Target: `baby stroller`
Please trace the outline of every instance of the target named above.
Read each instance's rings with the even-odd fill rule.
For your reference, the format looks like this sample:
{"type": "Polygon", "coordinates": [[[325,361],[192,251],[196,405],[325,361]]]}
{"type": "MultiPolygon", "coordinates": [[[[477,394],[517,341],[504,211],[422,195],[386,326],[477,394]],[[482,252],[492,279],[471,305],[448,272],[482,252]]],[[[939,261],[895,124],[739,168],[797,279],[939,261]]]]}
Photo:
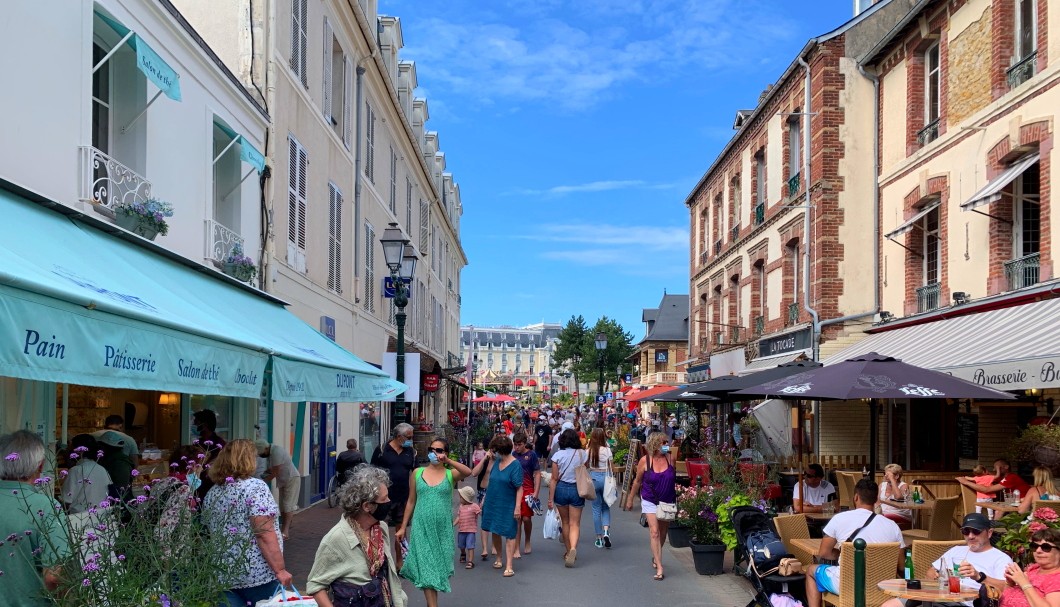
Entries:
{"type": "Polygon", "coordinates": [[[734,573],[748,579],[755,591],[755,595],[746,607],[772,607],[769,597],[770,593],[783,593],[792,594],[805,604],[804,574],[790,575],[785,576],[779,573],[779,566],[781,559],[792,556],[781,541],[771,520],[762,510],[751,506],[740,506],[732,509],[730,513],[738,543],[734,551],[734,573]]]}

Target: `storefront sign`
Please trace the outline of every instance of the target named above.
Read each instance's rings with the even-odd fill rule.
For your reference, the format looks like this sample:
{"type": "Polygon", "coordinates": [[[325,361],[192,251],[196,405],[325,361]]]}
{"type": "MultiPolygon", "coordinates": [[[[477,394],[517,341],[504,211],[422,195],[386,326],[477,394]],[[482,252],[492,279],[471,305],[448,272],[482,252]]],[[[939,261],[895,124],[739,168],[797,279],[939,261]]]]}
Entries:
{"type": "Polygon", "coordinates": [[[1000,390],[1014,390],[1034,388],[1053,388],[1060,387],[1060,356],[1049,356],[1018,361],[991,363],[939,369],[952,375],[978,384],[1000,390]]]}
{"type": "Polygon", "coordinates": [[[668,363],[668,350],[655,350],[655,363],[668,363]]]}
{"type": "Polygon", "coordinates": [[[320,317],[320,332],[332,341],[336,341],[336,328],[335,319],[322,314],[320,317]]]}
{"type": "Polygon", "coordinates": [[[807,349],[812,346],[812,328],[806,328],[801,330],[767,338],[763,338],[759,340],[759,357],[761,358],[794,352],[807,349]]]}
{"type": "Polygon", "coordinates": [[[440,380],[439,375],[435,374],[425,374],[423,378],[423,391],[434,392],[438,390],[440,380]]]}

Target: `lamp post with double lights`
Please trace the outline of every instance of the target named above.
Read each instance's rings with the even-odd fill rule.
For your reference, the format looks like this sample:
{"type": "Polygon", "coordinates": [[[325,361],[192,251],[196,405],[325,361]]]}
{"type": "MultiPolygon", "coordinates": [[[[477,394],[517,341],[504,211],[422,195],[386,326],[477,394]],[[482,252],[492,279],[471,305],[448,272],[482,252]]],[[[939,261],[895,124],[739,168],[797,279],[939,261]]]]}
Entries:
{"type": "Polygon", "coordinates": [[[604,373],[604,355],[608,343],[607,334],[601,331],[596,334],[595,341],[595,347],[597,351],[598,357],[599,376],[598,381],[598,419],[601,423],[604,418],[604,401],[603,397],[604,373]]]}
{"type": "MultiPolygon", "coordinates": [[[[398,382],[405,383],[405,354],[404,331],[406,319],[405,309],[409,301],[408,297],[409,291],[406,285],[413,277],[418,256],[415,250],[396,223],[391,222],[380,238],[386,264],[390,272],[394,293],[393,300],[397,310],[395,317],[397,326],[396,351],[396,378],[398,382]]],[[[410,418],[404,393],[396,397],[391,413],[391,428],[401,423],[407,423],[410,418]]]]}

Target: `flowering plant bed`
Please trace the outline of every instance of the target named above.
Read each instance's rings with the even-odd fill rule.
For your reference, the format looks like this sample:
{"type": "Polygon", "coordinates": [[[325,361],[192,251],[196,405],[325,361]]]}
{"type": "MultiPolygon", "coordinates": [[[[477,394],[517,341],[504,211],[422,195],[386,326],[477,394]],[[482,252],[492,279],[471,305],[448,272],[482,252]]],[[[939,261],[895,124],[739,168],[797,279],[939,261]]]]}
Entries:
{"type": "Polygon", "coordinates": [[[1042,507],[1035,510],[1029,515],[1018,513],[1009,513],[994,523],[1001,528],[995,529],[995,534],[1000,536],[997,541],[997,547],[1010,555],[1022,568],[1033,562],[1033,555],[1028,546],[1031,534],[1047,528],[1060,529],[1060,517],[1054,509],[1042,507]]]}

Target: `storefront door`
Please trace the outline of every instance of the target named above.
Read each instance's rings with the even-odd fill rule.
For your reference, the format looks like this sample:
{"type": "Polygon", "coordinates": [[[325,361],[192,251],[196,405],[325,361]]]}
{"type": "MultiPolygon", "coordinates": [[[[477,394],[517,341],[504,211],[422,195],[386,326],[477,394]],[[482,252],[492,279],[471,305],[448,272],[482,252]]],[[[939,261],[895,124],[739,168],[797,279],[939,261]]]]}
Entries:
{"type": "Polygon", "coordinates": [[[337,424],[336,403],[310,403],[310,441],[309,464],[310,500],[316,501],[324,498],[328,481],[335,472],[337,424]]]}

